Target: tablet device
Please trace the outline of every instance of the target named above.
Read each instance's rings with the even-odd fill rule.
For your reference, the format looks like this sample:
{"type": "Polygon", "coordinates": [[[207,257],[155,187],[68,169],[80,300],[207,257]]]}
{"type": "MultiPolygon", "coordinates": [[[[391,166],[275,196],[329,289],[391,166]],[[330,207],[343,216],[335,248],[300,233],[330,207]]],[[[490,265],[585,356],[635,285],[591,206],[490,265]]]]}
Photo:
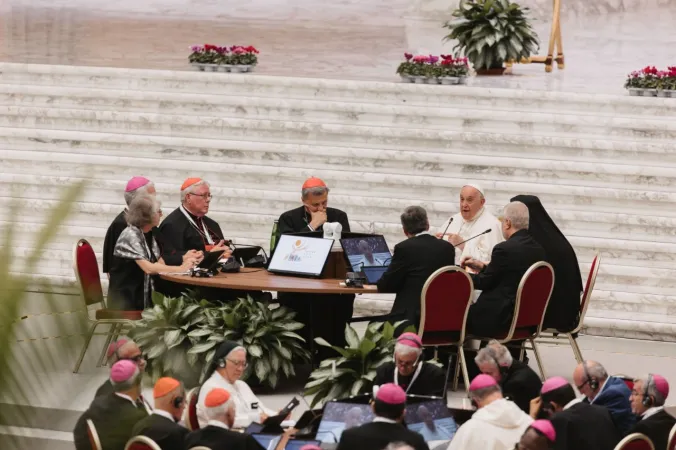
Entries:
{"type": "Polygon", "coordinates": [[[210,270],[214,268],[218,263],[221,257],[225,252],[223,249],[218,251],[204,252],[204,257],[197,267],[201,269],[205,269],[210,270]]]}
{"type": "Polygon", "coordinates": [[[322,418],[315,438],[325,443],[339,443],[343,431],[372,421],[374,417],[370,405],[353,403],[337,402],[332,401],[326,404],[324,410],[322,418]]]}
{"type": "Polygon", "coordinates": [[[278,415],[269,417],[263,422],[264,432],[271,428],[276,429],[280,427],[282,422],[286,419],[289,415],[300,403],[298,399],[295,396],[279,413],[278,415]]]}
{"type": "Polygon", "coordinates": [[[409,429],[422,435],[426,442],[435,441],[448,441],[452,440],[458,428],[451,412],[448,408],[446,402],[442,399],[437,399],[406,406],[404,418],[406,425],[409,429]]]}
{"type": "Polygon", "coordinates": [[[259,246],[235,246],[232,256],[240,265],[245,266],[247,262],[257,256],[260,252],[262,248],[259,246]]]}
{"type": "Polygon", "coordinates": [[[282,437],[281,435],[273,435],[267,434],[255,433],[251,435],[262,448],[266,450],[275,450],[280,441],[282,437]]]}
{"type": "Polygon", "coordinates": [[[273,256],[268,267],[268,271],[272,273],[314,277],[320,276],[328,259],[334,241],[330,239],[303,237],[303,236],[282,235],[280,238],[273,256]]]}

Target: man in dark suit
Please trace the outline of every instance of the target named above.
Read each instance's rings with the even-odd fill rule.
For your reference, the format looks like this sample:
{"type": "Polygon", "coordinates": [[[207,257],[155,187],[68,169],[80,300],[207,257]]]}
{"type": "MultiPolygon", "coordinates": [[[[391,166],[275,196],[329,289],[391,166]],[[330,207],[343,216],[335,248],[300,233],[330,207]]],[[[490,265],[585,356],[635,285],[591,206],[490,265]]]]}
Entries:
{"type": "Polygon", "coordinates": [[[671,430],[676,424],[676,418],[664,410],[664,405],[669,393],[669,385],[667,380],[663,376],[656,374],[650,374],[647,376],[634,380],[634,385],[630,398],[632,410],[639,418],[639,421],[630,429],[628,434],[637,433],[641,433],[650,438],[653,443],[656,450],[667,448],[669,434],[671,430]]]}
{"type": "MultiPolygon", "coordinates": [[[[279,292],[277,301],[297,312],[296,320],[304,324],[305,328],[297,332],[308,342],[314,343],[313,338],[322,337],[330,343],[342,347],[346,344],[344,336],[345,326],[352,317],[354,300],[355,296],[351,294],[327,294],[321,295],[311,294],[285,293],[279,292]]],[[[308,233],[322,231],[325,223],[341,223],[343,232],[350,232],[350,226],[347,214],[341,210],[328,207],[329,188],[323,180],[312,176],[304,182],[301,191],[301,198],[302,206],[285,212],[279,217],[277,233],[278,237],[284,234],[303,232],[308,233]]],[[[318,360],[334,356],[334,350],[319,347],[318,360]]]]}
{"type": "Polygon", "coordinates": [[[224,389],[220,388],[215,388],[208,393],[205,399],[205,405],[209,421],[206,427],[189,433],[186,437],[184,448],[189,449],[194,447],[203,446],[213,450],[259,450],[260,446],[251,435],[232,431],[229,429],[233,426],[235,419],[235,410],[234,402],[230,397],[230,393],[224,389]]]}
{"type": "Polygon", "coordinates": [[[577,399],[572,386],[562,377],[552,377],[543,384],[540,398],[532,400],[531,414],[533,418],[542,417],[550,420],[555,430],[556,440],[553,447],[554,450],[613,450],[621,438],[607,409],[600,406],[588,404],[577,399]]]}
{"type": "Polygon", "coordinates": [[[377,284],[378,292],[396,294],[393,306],[387,320],[391,322],[404,320],[408,322],[398,330],[402,330],[409,325],[418,326],[420,321],[420,305],[423,286],[431,274],[442,267],[455,265],[455,249],[450,243],[429,234],[429,221],[425,209],[419,206],[410,206],[405,209],[401,216],[402,227],[407,239],[396,245],[390,265],[377,284]]]}
{"type": "Polygon", "coordinates": [[[87,429],[87,419],[92,421],[101,442],[103,449],[123,449],[126,443],[132,436],[132,430],[135,424],[149,415],[145,407],[140,401],[141,383],[142,375],[137,365],[127,360],[120,360],[112,366],[110,378],[115,392],[95,398],[91,405],[79,418],[73,431],[76,450],[91,450],[87,429]]]}
{"type": "Polygon", "coordinates": [[[505,397],[517,404],[525,413],[529,413],[531,400],[539,396],[542,387],[542,383],[538,375],[526,364],[517,359],[513,358],[508,349],[497,341],[493,340],[485,347],[480,350],[475,358],[475,362],[481,372],[491,376],[499,383],[505,397]]]}
{"type": "Polygon", "coordinates": [[[357,427],[346,429],[341,435],[337,450],[381,450],[385,448],[391,443],[401,442],[409,445],[416,450],[430,450],[422,435],[408,429],[401,423],[404,417],[406,394],[400,386],[393,384],[385,384],[379,388],[371,407],[376,417],[372,422],[357,427]]]}
{"type": "Polygon", "coordinates": [[[596,361],[584,361],[574,369],[573,380],[580,392],[585,396],[584,401],[588,403],[604,407],[610,412],[616,427],[621,436],[626,435],[631,427],[636,423],[636,417],[633,413],[629,399],[631,391],[621,378],[609,376],[604,367],[596,361]]]}
{"type": "Polygon", "coordinates": [[[138,422],[133,429],[132,436],[140,435],[148,437],[158,444],[162,450],[184,450],[184,441],[189,431],[177,423],[181,419],[185,405],[185,395],[184,388],[178,380],[167,377],[162,377],[156,383],[153,390],[153,395],[155,402],[155,407],[152,414],[138,422]]]}
{"type": "Polygon", "coordinates": [[[504,217],[502,221],[502,231],[505,241],[496,245],[493,249],[490,264],[486,264],[473,258],[464,258],[461,265],[477,272],[471,275],[475,289],[481,291],[479,298],[470,308],[468,319],[468,330],[472,335],[491,337],[508,330],[512,321],[517,289],[522,277],[530,266],[537,262],[546,260],[543,248],[528,234],[529,216],[528,209],[522,202],[511,202],[504,209],[504,217]]]}
{"type": "MultiPolygon", "coordinates": [[[[134,362],[142,373],[144,372],[146,366],[146,362],[138,345],[133,341],[123,338],[110,344],[107,350],[107,357],[108,361],[111,366],[118,361],[123,360],[128,360],[134,362]]],[[[95,394],[95,398],[115,392],[112,384],[109,377],[97,390],[95,394]]]]}

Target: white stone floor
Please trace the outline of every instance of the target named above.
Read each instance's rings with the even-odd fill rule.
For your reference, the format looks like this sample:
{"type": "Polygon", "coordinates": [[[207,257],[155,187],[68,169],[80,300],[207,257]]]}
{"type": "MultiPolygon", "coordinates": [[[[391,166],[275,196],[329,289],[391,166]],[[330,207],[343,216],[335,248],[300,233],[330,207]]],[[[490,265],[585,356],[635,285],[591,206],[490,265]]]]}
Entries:
{"type": "MultiPolygon", "coordinates": [[[[442,44],[444,16],[434,20],[416,18],[411,12],[411,0],[314,0],[257,0],[245,2],[202,0],[136,1],[104,2],[100,0],[4,0],[0,6],[0,26],[4,35],[0,47],[0,61],[187,70],[187,47],[191,44],[208,42],[222,44],[253,44],[261,50],[258,73],[289,76],[398,81],[394,73],[404,51],[446,53],[452,52],[452,43],[442,44]]],[[[545,74],[543,65],[515,66],[512,75],[474,78],[472,84],[478,86],[577,92],[623,93],[622,84],[627,73],[650,64],[662,67],[676,64],[673,50],[676,40],[672,25],[676,20],[676,5],[662,8],[594,16],[564,17],[562,23],[566,70],[545,74]]],[[[534,23],[544,47],[548,39],[549,21],[544,20],[534,23]]]]}

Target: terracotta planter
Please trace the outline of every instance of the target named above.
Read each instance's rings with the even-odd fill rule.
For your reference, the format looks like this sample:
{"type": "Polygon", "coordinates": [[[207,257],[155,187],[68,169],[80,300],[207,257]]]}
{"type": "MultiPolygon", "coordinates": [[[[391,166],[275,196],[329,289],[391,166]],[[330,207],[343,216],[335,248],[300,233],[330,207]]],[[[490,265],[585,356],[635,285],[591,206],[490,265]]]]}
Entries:
{"type": "Polygon", "coordinates": [[[497,75],[503,75],[503,74],[505,70],[504,66],[499,68],[480,69],[476,70],[478,76],[479,75],[490,75],[488,76],[497,75]]]}

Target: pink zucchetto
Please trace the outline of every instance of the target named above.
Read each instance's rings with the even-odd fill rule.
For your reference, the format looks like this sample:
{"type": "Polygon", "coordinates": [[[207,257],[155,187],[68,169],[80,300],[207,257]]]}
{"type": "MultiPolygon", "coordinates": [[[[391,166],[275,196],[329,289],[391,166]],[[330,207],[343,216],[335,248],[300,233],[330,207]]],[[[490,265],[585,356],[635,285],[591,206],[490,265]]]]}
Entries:
{"type": "Polygon", "coordinates": [[[552,424],[549,420],[536,420],[529,426],[538,431],[547,438],[550,442],[554,443],[556,440],[556,433],[554,428],[552,424]]]}
{"type": "Polygon", "coordinates": [[[548,379],[544,382],[541,391],[542,394],[558,389],[569,384],[568,380],[564,378],[559,376],[555,376],[548,379]]]}
{"type": "Polygon", "coordinates": [[[402,334],[398,337],[396,342],[399,344],[419,349],[421,349],[423,346],[422,342],[420,338],[417,334],[411,332],[407,332],[402,334]]]}
{"type": "Polygon", "coordinates": [[[666,399],[669,393],[669,384],[667,380],[661,375],[653,374],[652,377],[652,381],[657,391],[666,399]]]}
{"type": "Polygon", "coordinates": [[[484,374],[480,374],[475,377],[471,383],[469,387],[470,391],[474,391],[485,388],[498,385],[497,384],[496,380],[492,377],[488,375],[484,374]]]}
{"type": "Polygon", "coordinates": [[[134,362],[127,360],[121,360],[112,365],[111,369],[110,380],[115,383],[120,383],[124,382],[128,380],[134,375],[138,368],[134,362]]]}
{"type": "Polygon", "coordinates": [[[380,386],[376,395],[376,399],[384,403],[394,405],[398,405],[406,403],[406,394],[404,390],[398,385],[392,383],[388,383],[380,386]]]}
{"type": "Polygon", "coordinates": [[[128,340],[123,338],[124,339],[119,339],[119,340],[110,344],[107,350],[107,358],[111,358],[114,354],[128,342],[130,342],[128,340]]]}
{"type": "Polygon", "coordinates": [[[140,188],[146,185],[151,182],[147,178],[139,176],[131,178],[126,186],[125,192],[130,192],[140,188]]]}

